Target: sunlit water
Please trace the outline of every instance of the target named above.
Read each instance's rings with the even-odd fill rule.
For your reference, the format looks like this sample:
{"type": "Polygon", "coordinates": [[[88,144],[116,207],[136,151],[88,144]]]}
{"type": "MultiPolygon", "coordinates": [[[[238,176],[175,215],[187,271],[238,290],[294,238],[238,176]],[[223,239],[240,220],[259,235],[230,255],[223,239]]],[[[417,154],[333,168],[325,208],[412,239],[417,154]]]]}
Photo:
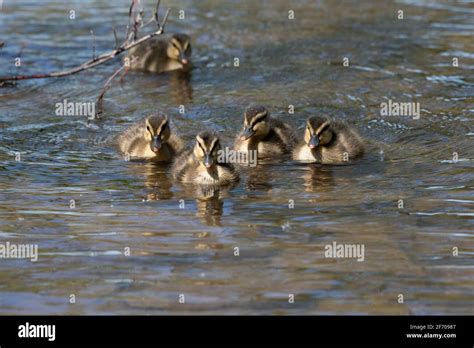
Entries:
{"type": "MultiPolygon", "coordinates": [[[[119,65],[119,61],[64,79],[21,81],[16,87],[0,88],[0,242],[39,244],[39,261],[0,259],[0,314],[447,314],[474,314],[474,261],[473,129],[474,93],[474,5],[468,1],[207,1],[164,1],[164,6],[173,6],[168,31],[184,31],[192,36],[195,68],[189,80],[178,74],[157,76],[131,72],[107,92],[103,120],[89,122],[85,117],[55,116],[55,103],[64,101],[95,102],[105,81],[119,65]],[[368,153],[360,162],[345,166],[310,166],[286,162],[242,169],[241,182],[233,189],[210,192],[185,188],[172,181],[168,167],[124,161],[115,150],[115,137],[125,128],[156,110],[168,111],[181,135],[190,142],[198,131],[209,128],[217,130],[227,145],[241,128],[243,110],[251,101],[266,105],[274,115],[292,124],[300,133],[308,115],[327,114],[352,124],[368,141],[368,153]],[[365,260],[324,258],[324,246],[333,242],[365,244],[365,260]],[[421,103],[421,119],[380,115],[380,104],[389,100],[421,103]],[[178,10],[185,9],[185,20],[177,19],[178,10]],[[288,10],[295,10],[295,20],[288,20],[288,10]],[[178,303],[179,294],[185,294],[186,305],[178,303]],[[397,10],[404,10],[404,20],[397,19],[397,10]],[[295,304],[288,303],[288,294],[295,294],[295,304]],[[76,304],[69,304],[70,294],[76,295],[76,304]],[[349,68],[342,65],[343,57],[349,58],[349,68]],[[295,114],[288,114],[288,105],[295,106],[295,114]],[[185,114],[178,114],[179,105],[185,105],[185,114]],[[240,67],[233,66],[235,56],[240,59],[240,67]],[[241,256],[234,256],[234,247],[239,247],[241,256]],[[453,67],[453,58],[458,57],[459,67],[453,67]],[[21,152],[21,161],[15,161],[16,152],[21,152]],[[122,255],[130,247],[131,256],[122,255]],[[401,293],[405,303],[397,303],[401,293]]],[[[5,0],[0,15],[0,39],[6,42],[0,53],[0,75],[51,71],[75,66],[92,57],[90,30],[95,30],[97,53],[114,47],[112,25],[123,38],[129,1],[19,1],[5,0]],[[21,50],[22,68],[13,66],[21,50]],[[76,10],[76,20],[69,19],[70,9],[76,10]]],[[[148,16],[154,2],[145,2],[148,16]]]]}

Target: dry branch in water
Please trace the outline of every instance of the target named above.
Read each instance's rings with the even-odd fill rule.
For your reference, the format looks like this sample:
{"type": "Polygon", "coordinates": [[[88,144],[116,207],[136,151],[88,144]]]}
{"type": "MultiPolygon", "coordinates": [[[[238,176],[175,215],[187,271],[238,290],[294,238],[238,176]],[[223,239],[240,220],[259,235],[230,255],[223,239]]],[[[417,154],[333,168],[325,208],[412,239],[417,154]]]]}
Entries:
{"type": "MultiPolygon", "coordinates": [[[[94,67],[107,62],[124,52],[147,41],[156,36],[163,34],[170,10],[168,9],[161,23],[158,21],[158,8],[161,0],[158,0],[155,12],[151,20],[145,24],[148,24],[155,21],[158,27],[158,30],[137,40],[138,29],[145,26],[142,19],[143,12],[139,11],[136,15],[131,26],[127,26],[127,35],[125,41],[117,48],[111,51],[95,57],[95,43],[93,50],[93,58],[78,66],[67,70],[57,72],[28,75],[24,75],[0,77],[0,86],[2,86],[5,82],[31,79],[54,78],[67,76],[75,74],[94,67]]],[[[132,0],[129,12],[129,21],[135,7],[139,0],[132,0]]],[[[114,36],[116,37],[115,28],[114,30],[114,36]]]]}

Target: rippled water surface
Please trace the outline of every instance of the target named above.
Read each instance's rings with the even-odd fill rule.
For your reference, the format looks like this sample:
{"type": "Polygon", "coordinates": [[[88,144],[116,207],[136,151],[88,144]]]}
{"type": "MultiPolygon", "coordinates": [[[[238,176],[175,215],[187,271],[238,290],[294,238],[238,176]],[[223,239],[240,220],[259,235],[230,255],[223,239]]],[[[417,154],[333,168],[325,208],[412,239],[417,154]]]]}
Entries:
{"type": "MultiPolygon", "coordinates": [[[[189,79],[177,73],[157,76],[131,72],[107,92],[103,120],[89,122],[85,117],[55,116],[55,103],[65,100],[94,103],[105,80],[120,66],[118,61],[74,76],[53,80],[22,81],[14,87],[0,88],[0,242],[39,244],[39,261],[0,259],[0,314],[464,314],[474,314],[474,176],[473,172],[474,50],[474,4],[468,1],[282,1],[162,1],[173,8],[167,31],[182,31],[192,35],[194,69],[189,79]],[[368,153],[360,162],[345,166],[309,166],[288,162],[243,169],[239,185],[230,190],[190,190],[174,183],[166,166],[125,162],[115,150],[115,137],[124,129],[157,109],[169,112],[178,131],[189,141],[200,129],[215,128],[228,145],[241,127],[243,110],[251,101],[266,105],[272,113],[301,131],[307,116],[325,113],[355,126],[367,141],[368,153]],[[364,244],[365,261],[324,258],[324,246],[334,242],[364,244]],[[421,118],[380,116],[380,104],[389,100],[421,103],[421,118]],[[178,10],[185,9],[185,20],[177,19],[178,10]],[[295,10],[295,20],[288,20],[288,10],[295,10]],[[76,305],[69,304],[70,294],[76,294],[76,305]],[[404,10],[404,20],[397,19],[397,10],[404,10]],[[179,294],[185,294],[186,304],[178,303],[179,294]],[[295,294],[295,304],[288,303],[288,294],[295,294]],[[240,68],[233,67],[234,57],[240,58],[240,68]],[[350,67],[342,66],[343,57],[349,58],[350,67]],[[404,304],[397,303],[399,293],[404,295],[404,304]],[[295,106],[295,114],[287,113],[290,104],[295,106]],[[185,114],[179,114],[178,106],[185,105],[185,114]],[[240,256],[234,256],[234,247],[240,247],[240,256]],[[21,152],[21,161],[15,161],[16,152],[21,152]],[[122,255],[130,247],[131,257],[122,255]],[[460,66],[452,66],[456,56],[460,66]]],[[[0,39],[6,42],[0,53],[0,75],[58,70],[78,65],[92,56],[90,29],[95,31],[97,52],[109,51],[114,44],[112,25],[123,38],[129,1],[4,1],[0,16],[0,39]],[[21,51],[22,68],[13,66],[21,51]],[[70,21],[69,10],[75,9],[77,18],[70,21]]],[[[155,4],[144,2],[148,15],[155,4]]]]}

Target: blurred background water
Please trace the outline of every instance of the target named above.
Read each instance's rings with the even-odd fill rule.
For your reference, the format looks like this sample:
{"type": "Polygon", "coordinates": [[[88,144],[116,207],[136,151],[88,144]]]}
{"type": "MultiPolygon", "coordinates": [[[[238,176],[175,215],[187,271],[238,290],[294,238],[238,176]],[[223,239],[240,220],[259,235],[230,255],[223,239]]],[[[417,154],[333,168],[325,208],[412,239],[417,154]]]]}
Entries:
{"type": "MultiPolygon", "coordinates": [[[[115,83],[106,95],[103,120],[90,122],[83,116],[55,116],[56,102],[95,102],[104,81],[121,65],[118,61],[63,79],[21,81],[16,87],[0,88],[0,242],[39,244],[39,261],[0,259],[0,314],[474,314],[474,194],[473,149],[474,73],[474,4],[470,1],[328,1],[263,1],[162,1],[162,8],[172,8],[167,32],[184,32],[192,35],[194,69],[189,77],[176,73],[159,75],[130,72],[122,83],[115,83]],[[188,190],[170,180],[169,167],[123,161],[115,149],[115,137],[128,126],[159,109],[169,113],[178,132],[189,141],[202,129],[215,128],[228,146],[241,127],[243,110],[251,101],[266,105],[273,115],[293,125],[300,133],[308,115],[326,114],[352,124],[368,141],[368,156],[351,166],[298,165],[288,162],[243,169],[240,184],[231,190],[188,190]],[[365,261],[324,258],[324,246],[333,242],[365,244],[365,261]],[[380,116],[380,104],[389,101],[421,103],[421,118],[380,116]],[[178,304],[178,294],[185,294],[186,304],[178,304]],[[76,294],[76,305],[69,304],[69,294],[76,294]],[[288,304],[288,294],[295,294],[295,304],[288,304]],[[178,19],[178,10],[185,10],[185,20],[178,19]],[[240,68],[233,67],[234,57],[240,58],[240,68]],[[295,12],[295,20],[288,20],[288,10],[295,12]],[[349,58],[350,67],[342,66],[343,57],[349,58]],[[397,303],[398,294],[404,294],[404,304],[397,303]],[[295,114],[288,114],[288,105],[295,106],[295,114]],[[179,105],[185,105],[185,114],[178,114],[179,105]],[[399,9],[404,12],[404,20],[397,19],[399,9]],[[15,161],[15,152],[21,152],[21,161],[15,161]],[[76,209],[70,209],[70,200],[76,200],[76,209]],[[234,247],[240,247],[240,256],[234,256],[234,247]],[[131,257],[122,255],[130,247],[131,257]],[[452,66],[455,56],[460,66],[452,66]]],[[[78,65],[92,56],[91,29],[95,31],[98,54],[114,48],[112,25],[124,37],[129,1],[19,1],[5,0],[0,11],[0,39],[6,42],[0,53],[0,75],[54,71],[78,65]],[[21,69],[13,64],[21,52],[21,69]],[[70,10],[76,10],[76,20],[69,19],[70,10]]],[[[150,17],[154,1],[143,1],[146,15],[150,17]]]]}

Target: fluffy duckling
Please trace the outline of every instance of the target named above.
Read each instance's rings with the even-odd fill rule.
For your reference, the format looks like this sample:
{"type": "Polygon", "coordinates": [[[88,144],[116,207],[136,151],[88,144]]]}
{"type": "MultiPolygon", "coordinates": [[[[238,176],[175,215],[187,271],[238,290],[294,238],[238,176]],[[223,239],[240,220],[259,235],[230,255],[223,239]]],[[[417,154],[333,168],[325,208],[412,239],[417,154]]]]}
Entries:
{"type": "Polygon", "coordinates": [[[181,182],[202,185],[229,185],[238,181],[240,177],[232,164],[219,161],[219,151],[221,148],[220,141],[215,133],[207,131],[202,131],[196,137],[196,142],[194,148],[183,154],[177,158],[172,168],[173,177],[181,182]]]}
{"type": "Polygon", "coordinates": [[[234,146],[237,151],[246,153],[251,150],[257,150],[258,158],[272,157],[290,153],[297,142],[296,136],[290,126],[270,116],[268,111],[264,106],[256,105],[251,105],[244,111],[244,128],[242,133],[236,138],[234,146]]]}
{"type": "Polygon", "coordinates": [[[356,131],[350,128],[346,124],[332,120],[326,117],[318,116],[308,118],[304,136],[304,141],[295,148],[293,155],[294,160],[327,164],[333,164],[344,163],[354,159],[362,155],[364,151],[363,143],[361,138],[356,131]]]}
{"type": "Polygon", "coordinates": [[[125,131],[118,139],[119,147],[123,155],[130,159],[140,160],[144,159],[159,162],[169,162],[184,149],[183,142],[177,135],[172,133],[170,128],[168,116],[162,112],[148,117],[145,120],[125,131]]]}
{"type": "Polygon", "coordinates": [[[179,69],[188,70],[191,65],[190,58],[192,52],[189,35],[176,33],[169,37],[159,37],[152,39],[145,43],[137,46],[131,49],[128,57],[131,61],[130,68],[136,70],[142,70],[152,72],[160,73],[179,69]],[[138,57],[134,61],[132,60],[133,56],[138,57]]]}

